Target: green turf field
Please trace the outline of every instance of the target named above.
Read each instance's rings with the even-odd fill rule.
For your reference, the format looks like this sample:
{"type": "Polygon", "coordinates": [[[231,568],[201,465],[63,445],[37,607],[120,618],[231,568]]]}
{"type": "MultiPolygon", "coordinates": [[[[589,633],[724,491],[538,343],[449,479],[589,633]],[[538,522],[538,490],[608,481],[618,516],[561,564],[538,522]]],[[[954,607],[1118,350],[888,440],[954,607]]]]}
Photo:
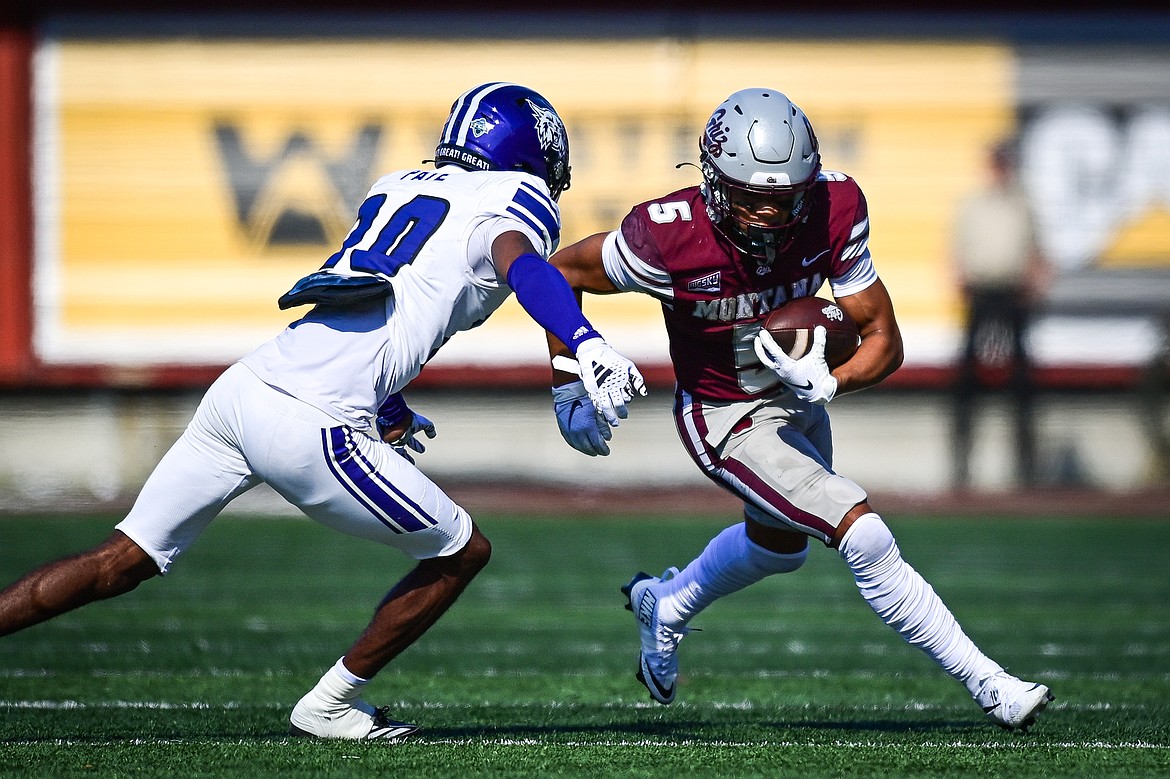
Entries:
{"type": "MultiPolygon", "coordinates": [[[[406,569],[401,556],[300,520],[223,517],[170,573],[117,600],[93,605],[0,641],[0,774],[15,776],[547,776],[1170,776],[1170,521],[1012,519],[889,519],[906,557],[931,581],[975,641],[1012,672],[1050,684],[1057,698],[1028,735],[1006,733],[990,724],[959,686],[877,620],[858,595],[837,556],[815,544],[806,567],[723,600],[696,619],[694,632],[681,645],[680,699],[670,707],[657,706],[634,679],[637,632],[617,589],[635,572],[685,563],[721,525],[721,520],[479,518],[496,549],[492,562],[445,619],[371,684],[371,702],[393,705],[395,717],[423,723],[424,735],[401,745],[318,743],[285,738],[289,708],[356,635],[385,589],[406,569]]],[[[113,520],[0,519],[0,577],[5,585],[36,564],[104,538],[113,520]]]]}

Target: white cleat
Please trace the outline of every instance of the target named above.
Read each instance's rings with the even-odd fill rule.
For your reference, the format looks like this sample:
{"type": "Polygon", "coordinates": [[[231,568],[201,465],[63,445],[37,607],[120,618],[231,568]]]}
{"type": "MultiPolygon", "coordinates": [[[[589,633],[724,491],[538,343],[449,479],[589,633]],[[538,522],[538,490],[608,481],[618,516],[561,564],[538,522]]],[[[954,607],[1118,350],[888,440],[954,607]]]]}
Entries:
{"type": "Polygon", "coordinates": [[[664,705],[672,703],[675,698],[678,670],[677,647],[682,638],[691,631],[688,627],[676,631],[657,620],[657,598],[653,587],[663,580],[644,573],[638,573],[621,590],[628,598],[627,609],[633,611],[638,623],[641,646],[639,665],[636,677],[648,690],[654,700],[664,705]]]}
{"type": "Polygon", "coordinates": [[[1054,698],[1048,687],[1044,685],[1019,679],[1001,670],[984,680],[974,698],[988,716],[1001,727],[1007,730],[1019,730],[1024,733],[1034,724],[1039,714],[1054,698]]]}
{"type": "Polygon", "coordinates": [[[290,717],[289,734],[295,736],[331,739],[366,740],[399,740],[420,730],[418,725],[394,721],[387,717],[388,707],[376,708],[360,698],[351,701],[327,702],[312,691],[296,704],[290,717]]]}

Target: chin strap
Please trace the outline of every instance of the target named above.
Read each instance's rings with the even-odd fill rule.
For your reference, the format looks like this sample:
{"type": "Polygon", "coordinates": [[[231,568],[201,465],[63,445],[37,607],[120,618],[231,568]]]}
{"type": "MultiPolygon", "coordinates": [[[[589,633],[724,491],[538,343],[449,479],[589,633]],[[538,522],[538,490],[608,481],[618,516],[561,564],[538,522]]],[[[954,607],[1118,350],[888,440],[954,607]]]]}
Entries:
{"type": "Polygon", "coordinates": [[[775,236],[770,232],[764,234],[763,242],[766,254],[764,264],[770,267],[774,262],[777,254],[775,236]]]}
{"type": "Polygon", "coordinates": [[[772,266],[776,259],[777,251],[775,236],[769,232],[761,235],[761,243],[764,249],[765,257],[756,257],[758,265],[756,274],[763,275],[771,271],[772,266]]]}

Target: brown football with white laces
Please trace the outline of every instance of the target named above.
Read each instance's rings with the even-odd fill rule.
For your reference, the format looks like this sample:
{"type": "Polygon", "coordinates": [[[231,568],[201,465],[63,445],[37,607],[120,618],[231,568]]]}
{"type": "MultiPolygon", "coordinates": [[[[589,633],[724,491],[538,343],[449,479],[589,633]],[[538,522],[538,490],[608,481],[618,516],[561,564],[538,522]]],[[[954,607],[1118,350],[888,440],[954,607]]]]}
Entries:
{"type": "Polygon", "coordinates": [[[761,326],[769,331],[779,346],[793,359],[799,359],[807,354],[812,346],[815,326],[825,326],[826,332],[825,358],[829,367],[834,368],[846,362],[856,351],[860,343],[858,327],[852,318],[836,303],[819,297],[806,297],[795,299],[771,311],[761,326]]]}

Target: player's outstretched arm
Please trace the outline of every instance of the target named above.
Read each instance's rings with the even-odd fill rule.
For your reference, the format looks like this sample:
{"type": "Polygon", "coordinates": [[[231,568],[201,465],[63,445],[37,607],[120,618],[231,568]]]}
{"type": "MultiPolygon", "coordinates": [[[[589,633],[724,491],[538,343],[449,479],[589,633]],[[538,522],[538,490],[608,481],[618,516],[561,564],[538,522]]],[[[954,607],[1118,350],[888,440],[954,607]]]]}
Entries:
{"type": "MultiPolygon", "coordinates": [[[[607,233],[598,233],[560,250],[549,259],[549,264],[559,270],[574,293],[579,307],[582,307],[583,292],[594,294],[611,294],[619,292],[604,272],[602,249],[607,233]]],[[[557,387],[580,380],[580,370],[575,360],[573,350],[551,332],[547,332],[547,337],[553,372],[553,386],[557,387]]]]}
{"type": "Polygon", "coordinates": [[[616,426],[628,415],[626,404],[637,394],[645,395],[645,384],[640,372],[634,364],[611,347],[585,318],[575,294],[560,271],[536,254],[527,238],[517,232],[507,232],[496,238],[493,244],[493,256],[498,272],[505,275],[520,304],[533,319],[554,335],[572,351],[577,361],[581,380],[596,410],[602,414],[609,425],[616,426]]]}
{"type": "MultiPolygon", "coordinates": [[[[553,379],[554,410],[562,437],[577,450],[591,456],[609,454],[610,425],[603,414],[596,411],[581,376],[581,367],[572,350],[550,331],[547,335],[553,379]]],[[[584,290],[594,294],[612,294],[618,292],[604,271],[601,252],[607,233],[598,233],[563,249],[550,257],[550,263],[560,271],[572,289],[580,306],[584,290]]]]}

